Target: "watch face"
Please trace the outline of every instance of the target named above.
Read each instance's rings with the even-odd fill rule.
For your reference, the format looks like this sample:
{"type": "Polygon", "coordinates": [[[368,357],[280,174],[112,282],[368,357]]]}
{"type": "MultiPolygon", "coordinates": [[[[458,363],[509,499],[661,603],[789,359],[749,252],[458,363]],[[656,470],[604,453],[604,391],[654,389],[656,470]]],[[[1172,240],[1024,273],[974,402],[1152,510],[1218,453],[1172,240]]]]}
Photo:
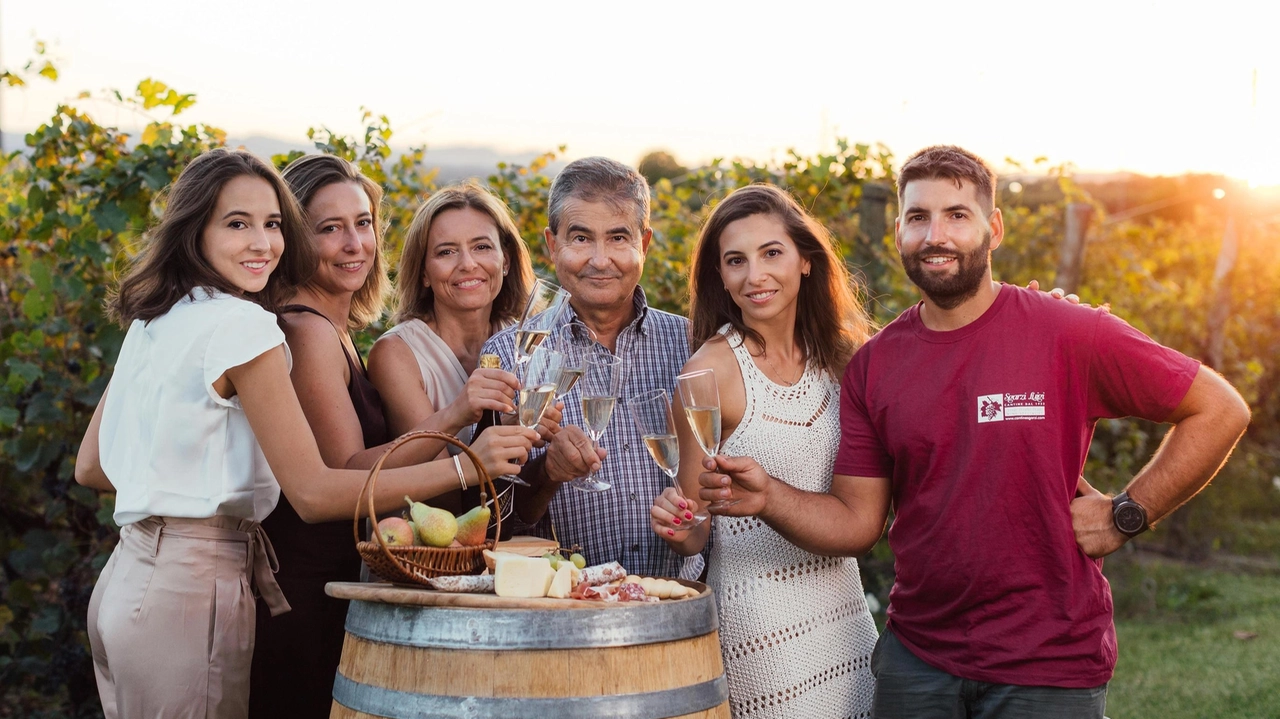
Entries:
{"type": "Polygon", "coordinates": [[[1120,531],[1127,533],[1138,532],[1143,528],[1144,520],[1142,512],[1138,507],[1129,505],[1122,505],[1117,511],[1115,515],[1116,524],[1120,531]]]}

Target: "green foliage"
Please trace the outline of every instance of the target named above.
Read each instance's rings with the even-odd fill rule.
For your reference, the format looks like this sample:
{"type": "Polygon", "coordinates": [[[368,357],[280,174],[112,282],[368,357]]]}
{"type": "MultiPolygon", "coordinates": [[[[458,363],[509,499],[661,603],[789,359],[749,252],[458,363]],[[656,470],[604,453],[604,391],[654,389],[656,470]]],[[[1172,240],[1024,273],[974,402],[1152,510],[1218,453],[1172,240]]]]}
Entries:
{"type": "Polygon", "coordinates": [[[110,515],[114,499],[77,486],[71,478],[79,439],[109,377],[124,334],[102,316],[106,289],[151,217],[152,201],[189,160],[223,140],[222,132],[200,125],[180,126],[168,121],[190,103],[190,96],[178,94],[159,83],[145,80],[125,102],[150,109],[169,109],[169,118],[150,123],[136,145],[126,133],[101,125],[72,106],[60,106],[51,120],[25,137],[28,154],[10,153],[0,186],[0,289],[6,297],[0,327],[0,485],[6,500],[0,508],[0,543],[3,547],[3,595],[0,600],[0,684],[7,689],[0,715],[35,716],[44,711],[75,715],[93,710],[96,700],[83,623],[93,582],[116,538],[110,515]]]}
{"type": "MultiPolygon", "coordinates": [[[[108,96],[148,121],[136,139],[67,104],[25,139],[27,149],[0,159],[0,295],[0,481],[0,716],[92,716],[98,709],[85,632],[86,609],[93,583],[115,541],[112,498],[75,485],[72,475],[80,439],[111,373],[124,333],[102,316],[105,293],[155,217],[158,196],[189,160],[226,140],[219,129],[174,121],[196,98],[148,78],[130,93],[114,92],[108,96]]],[[[688,261],[699,227],[713,207],[733,189],[761,181],[785,187],[832,231],[848,264],[867,289],[869,308],[884,324],[918,299],[899,265],[892,240],[892,157],[887,148],[840,141],[833,152],[810,157],[791,151],[781,161],[721,160],[653,182],[651,245],[642,282],[654,306],[686,312],[688,261]]],[[[1144,541],[1185,553],[1223,548],[1254,554],[1275,553],[1280,537],[1256,530],[1280,515],[1280,495],[1269,478],[1280,474],[1280,365],[1280,263],[1275,258],[1280,226],[1259,222],[1248,225],[1233,283],[1234,310],[1228,327],[1225,375],[1243,391],[1256,412],[1251,436],[1214,486],[1144,541]]],[[[1097,225],[1089,243],[1081,294],[1087,302],[1111,301],[1113,311],[1164,343],[1198,356],[1214,291],[1212,273],[1222,231],[1218,218],[1203,214],[1190,221],[1097,225]]],[[[365,110],[363,136],[347,138],[322,127],[307,132],[317,150],[350,159],[385,189],[384,221],[392,268],[415,208],[437,188],[422,147],[396,154],[390,120],[365,110]]],[[[995,255],[996,277],[1018,284],[1053,281],[1065,202],[1090,200],[1060,167],[1037,193],[1001,194],[1008,239],[995,255]]],[[[498,164],[486,183],[510,208],[541,276],[554,275],[541,234],[547,223],[548,165],[564,153],[563,146],[524,165],[498,164]]],[[[1164,431],[1151,423],[1125,420],[1099,423],[1085,473],[1103,490],[1119,489],[1149,459],[1164,431]]],[[[893,557],[883,542],[863,564],[866,588],[887,604],[893,557]]],[[[1170,609],[1215,599],[1201,587],[1189,586],[1157,595],[1170,609]]],[[[56,78],[39,57],[18,73],[5,73],[0,80],[18,86],[33,74],[56,78]]],[[[366,346],[383,328],[376,324],[361,339],[366,346]]],[[[271,158],[281,168],[297,155],[271,158]]]]}

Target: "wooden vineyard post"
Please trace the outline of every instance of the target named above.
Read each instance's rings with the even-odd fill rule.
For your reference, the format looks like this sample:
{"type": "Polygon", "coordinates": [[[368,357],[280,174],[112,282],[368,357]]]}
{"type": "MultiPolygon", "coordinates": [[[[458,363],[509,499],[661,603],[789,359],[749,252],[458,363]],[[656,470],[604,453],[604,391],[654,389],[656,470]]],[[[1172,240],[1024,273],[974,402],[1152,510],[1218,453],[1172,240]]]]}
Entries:
{"type": "Polygon", "coordinates": [[[858,205],[859,233],[864,244],[855,244],[847,262],[850,272],[865,278],[868,289],[873,297],[879,293],[878,283],[883,282],[887,275],[880,260],[879,248],[888,230],[886,215],[888,202],[893,196],[893,189],[885,183],[877,182],[865,182],[861,188],[861,197],[858,205]]]}
{"type": "Polygon", "coordinates": [[[1087,232],[1094,212],[1094,208],[1089,203],[1075,202],[1067,204],[1065,212],[1064,236],[1054,284],[1068,293],[1077,293],[1082,280],[1083,266],[1087,232]]]}
{"type": "Polygon", "coordinates": [[[1239,238],[1234,217],[1229,213],[1213,278],[1212,302],[1208,315],[1205,359],[1210,367],[1221,372],[1223,368],[1226,325],[1230,315],[1231,295],[1230,280],[1237,259],[1239,247],[1239,238]]]}

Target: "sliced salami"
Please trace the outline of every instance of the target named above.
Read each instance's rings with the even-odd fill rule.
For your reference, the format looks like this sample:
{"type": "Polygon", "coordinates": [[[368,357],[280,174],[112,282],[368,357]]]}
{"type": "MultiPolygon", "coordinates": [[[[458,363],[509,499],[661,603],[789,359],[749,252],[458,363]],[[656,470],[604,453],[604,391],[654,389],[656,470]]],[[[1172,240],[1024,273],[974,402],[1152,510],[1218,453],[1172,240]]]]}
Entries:
{"type": "Polygon", "coordinates": [[[452,576],[433,578],[426,580],[436,589],[444,592],[459,593],[495,593],[495,575],[487,574],[485,575],[474,575],[452,576]]]}
{"type": "Polygon", "coordinates": [[[582,570],[581,584],[589,586],[596,586],[623,579],[627,576],[627,571],[616,561],[605,564],[588,567],[582,570]]]}

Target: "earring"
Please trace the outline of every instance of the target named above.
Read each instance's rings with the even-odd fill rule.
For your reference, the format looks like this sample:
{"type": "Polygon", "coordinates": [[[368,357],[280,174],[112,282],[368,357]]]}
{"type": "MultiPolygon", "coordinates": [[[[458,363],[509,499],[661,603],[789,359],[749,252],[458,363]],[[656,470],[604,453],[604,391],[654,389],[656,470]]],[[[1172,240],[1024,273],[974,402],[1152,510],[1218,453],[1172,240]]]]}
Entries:
{"type": "Polygon", "coordinates": [[[509,269],[510,268],[504,268],[503,273],[503,275],[504,277],[508,275],[509,269]]]}

